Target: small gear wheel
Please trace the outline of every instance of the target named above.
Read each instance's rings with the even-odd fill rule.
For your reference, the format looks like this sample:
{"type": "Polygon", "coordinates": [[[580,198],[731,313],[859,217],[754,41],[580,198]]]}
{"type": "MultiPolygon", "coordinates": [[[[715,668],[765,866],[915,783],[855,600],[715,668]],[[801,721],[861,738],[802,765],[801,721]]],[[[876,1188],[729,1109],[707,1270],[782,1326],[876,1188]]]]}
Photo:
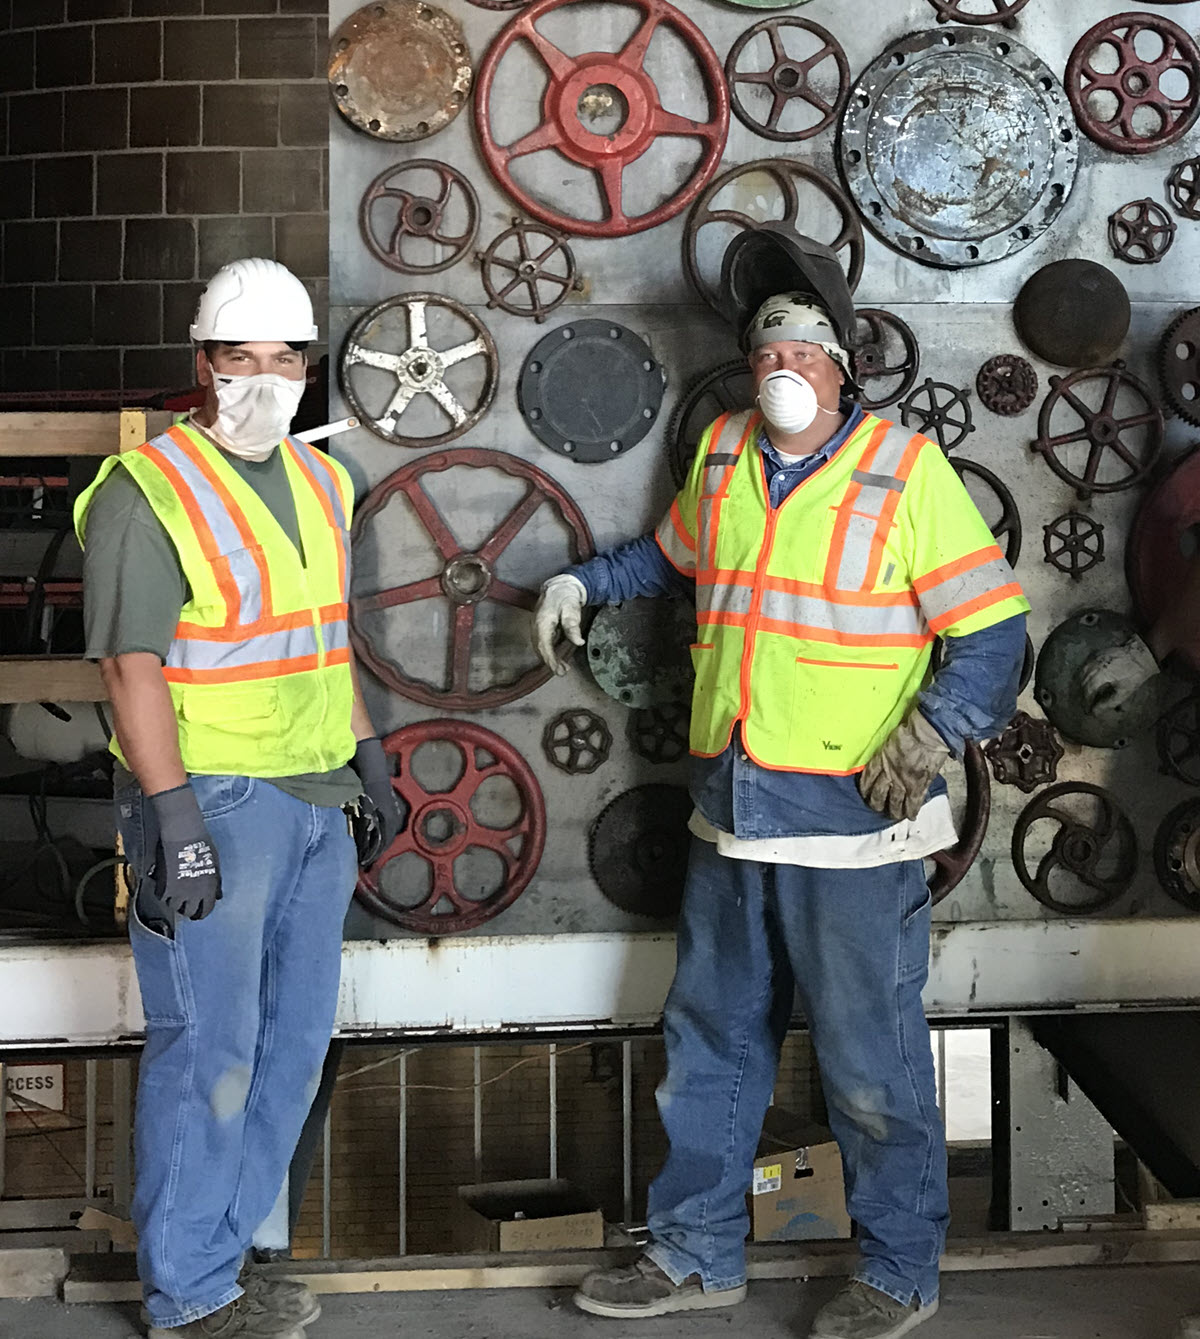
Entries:
{"type": "Polygon", "coordinates": [[[1184,421],[1194,426],[1200,426],[1200,308],[1196,308],[1177,318],[1166,330],[1160,347],[1159,368],[1162,387],[1170,408],[1184,421]]]}
{"type": "Polygon", "coordinates": [[[562,304],[578,282],[575,258],[564,236],[543,225],[526,223],[514,217],[511,227],[497,236],[484,251],[477,254],[483,284],[488,296],[488,307],[501,309],[516,316],[531,317],[538,323],[544,322],[548,314],[562,304]],[[514,255],[501,253],[515,250],[514,255]]]}
{"type": "Polygon", "coordinates": [[[902,424],[935,439],[943,452],[947,454],[964,441],[969,434],[975,430],[969,399],[969,391],[928,378],[900,404],[902,424]]]}
{"type": "Polygon", "coordinates": [[[668,764],[676,762],[689,752],[690,706],[681,700],[637,710],[630,716],[628,728],[630,745],[639,756],[655,764],[668,764]]]}
{"type": "Polygon", "coordinates": [[[1156,833],[1154,851],[1155,870],[1160,883],[1171,898],[1191,912],[1200,912],[1200,800],[1185,801],[1168,813],[1156,833]]]}
{"type": "Polygon", "coordinates": [[[976,389],[980,402],[990,411],[1000,416],[1013,417],[1023,412],[1033,404],[1038,392],[1038,379],[1035,369],[1026,359],[1017,355],[1002,354],[993,357],[983,364],[977,375],[976,389]]]}
{"type": "Polygon", "coordinates": [[[1163,207],[1152,199],[1147,198],[1122,205],[1108,219],[1108,237],[1114,256],[1131,264],[1155,264],[1167,254],[1173,244],[1178,226],[1163,207]]]}
{"type": "Polygon", "coordinates": [[[1183,217],[1193,221],[1200,220],[1200,157],[1193,157],[1176,164],[1169,174],[1167,185],[1171,202],[1178,213],[1183,217]]]}
{"type": "Polygon", "coordinates": [[[994,776],[999,783],[1013,785],[1026,793],[1057,779],[1057,766],[1065,751],[1053,727],[1048,721],[1036,719],[1023,712],[1018,712],[1004,732],[984,747],[985,756],[991,764],[994,776]]]}
{"type": "Polygon", "coordinates": [[[588,709],[579,708],[563,711],[548,722],[543,733],[543,748],[550,762],[558,769],[570,775],[590,774],[606,761],[611,751],[612,735],[604,719],[588,709]]]}
{"type": "Polygon", "coordinates": [[[1104,560],[1104,526],[1093,518],[1079,512],[1067,512],[1044,526],[1044,545],[1045,561],[1074,580],[1080,579],[1082,575],[1104,560]]]}
{"type": "Polygon", "coordinates": [[[690,837],[688,825],[693,807],[687,787],[650,783],[627,791],[611,801],[596,819],[589,832],[588,858],[591,873],[606,898],[621,910],[657,919],[669,919],[677,914],[682,901],[690,837]]]}

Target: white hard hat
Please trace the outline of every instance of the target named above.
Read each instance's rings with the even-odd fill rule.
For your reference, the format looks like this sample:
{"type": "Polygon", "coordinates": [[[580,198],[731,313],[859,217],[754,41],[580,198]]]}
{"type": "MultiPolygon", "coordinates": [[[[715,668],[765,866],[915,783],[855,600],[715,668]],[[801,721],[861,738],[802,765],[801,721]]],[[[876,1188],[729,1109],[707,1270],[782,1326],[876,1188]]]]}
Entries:
{"type": "Polygon", "coordinates": [[[310,342],[318,338],[310,297],[303,284],[282,264],[266,258],[245,258],[226,264],[211,279],[200,297],[194,321],[189,330],[191,339],[198,342],[211,340],[229,343],[245,343],[259,341],[310,342]]]}

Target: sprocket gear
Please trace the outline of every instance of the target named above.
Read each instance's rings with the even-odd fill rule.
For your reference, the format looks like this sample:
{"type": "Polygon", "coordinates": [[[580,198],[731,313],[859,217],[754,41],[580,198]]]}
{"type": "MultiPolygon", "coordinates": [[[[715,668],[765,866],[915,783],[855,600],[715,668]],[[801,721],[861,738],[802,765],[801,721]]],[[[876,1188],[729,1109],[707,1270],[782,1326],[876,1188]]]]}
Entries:
{"type": "Polygon", "coordinates": [[[1184,421],[1193,426],[1200,426],[1200,308],[1195,308],[1178,317],[1165,331],[1159,350],[1159,368],[1161,384],[1170,409],[1184,421]]]}
{"type": "Polygon", "coordinates": [[[1161,885],[1172,899],[1193,913],[1200,912],[1200,801],[1193,799],[1183,802],[1168,813],[1156,833],[1154,849],[1155,870],[1161,885]]]}
{"type": "Polygon", "coordinates": [[[980,402],[990,411],[1000,416],[1013,417],[1023,412],[1033,404],[1038,392],[1038,377],[1031,363],[1019,355],[999,354],[984,363],[977,374],[976,389],[980,402]]]}
{"type": "Polygon", "coordinates": [[[590,872],[606,898],[623,911],[660,920],[674,918],[682,902],[689,841],[688,823],[693,807],[687,787],[653,783],[628,790],[609,803],[594,822],[589,833],[588,855],[590,872]]]}

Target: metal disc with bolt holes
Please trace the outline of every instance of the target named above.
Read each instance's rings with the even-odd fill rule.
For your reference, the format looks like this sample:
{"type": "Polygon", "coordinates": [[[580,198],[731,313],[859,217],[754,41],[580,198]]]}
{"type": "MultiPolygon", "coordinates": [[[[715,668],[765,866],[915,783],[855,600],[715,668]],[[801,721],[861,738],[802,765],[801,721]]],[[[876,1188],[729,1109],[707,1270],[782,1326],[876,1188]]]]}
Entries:
{"type": "Polygon", "coordinates": [[[537,438],[557,453],[582,463],[602,463],[623,454],[644,438],[659,416],[666,375],[645,341],[628,328],[611,321],[583,320],[558,327],[540,340],[528,354],[518,382],[518,404],[524,419],[537,438]]]}
{"type": "Polygon", "coordinates": [[[1028,246],[1049,229],[1060,214],[1073,187],[1079,159],[1075,121],[1063,89],[1042,59],[1010,37],[981,28],[946,27],[913,34],[896,42],[874,61],[851,91],[842,122],[839,157],[843,177],[866,222],[885,243],[910,258],[932,266],[958,268],[998,261],[1028,246]]]}
{"type": "Polygon", "coordinates": [[[689,601],[658,598],[634,600],[602,608],[593,620],[587,638],[587,663],[598,685],[608,696],[630,708],[643,709],[691,699],[694,676],[689,648],[696,638],[696,611],[689,601]]]}
{"type": "Polygon", "coordinates": [[[682,902],[690,839],[688,824],[693,806],[686,787],[650,783],[632,789],[617,797],[603,810],[590,829],[588,854],[591,873],[607,899],[624,911],[656,919],[667,919],[677,915],[682,902]]]}

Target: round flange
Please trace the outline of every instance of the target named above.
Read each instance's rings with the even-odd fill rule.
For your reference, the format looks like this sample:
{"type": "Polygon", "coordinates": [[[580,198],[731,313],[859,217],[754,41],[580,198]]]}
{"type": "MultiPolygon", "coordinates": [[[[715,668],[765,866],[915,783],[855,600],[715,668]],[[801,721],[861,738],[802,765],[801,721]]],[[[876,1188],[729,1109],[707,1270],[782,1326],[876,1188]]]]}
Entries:
{"type": "Polygon", "coordinates": [[[695,641],[696,613],[689,601],[658,598],[634,600],[602,608],[595,616],[587,637],[587,662],[598,685],[610,697],[628,707],[643,709],[691,700],[694,677],[689,647],[695,641]]]}
{"type": "Polygon", "coordinates": [[[1114,272],[1091,260],[1066,259],[1042,267],[1023,285],[1013,309],[1014,322],[1022,342],[1041,359],[1056,365],[1074,368],[1095,366],[1114,355],[1127,335],[1131,319],[1131,305],[1126,289],[1114,272]]]}
{"type": "Polygon", "coordinates": [[[327,77],[336,108],[353,126],[377,138],[400,142],[419,140],[438,132],[457,116],[466,104],[472,83],[471,56],[461,27],[447,12],[422,0],[375,0],[352,13],[332,35],[327,77]]]}
{"type": "MultiPolygon", "coordinates": [[[[480,682],[472,647],[479,607],[486,605],[533,611],[538,591],[515,585],[500,574],[498,565],[517,537],[542,506],[549,506],[569,536],[568,562],[576,563],[594,555],[592,537],[583,513],[558,483],[532,465],[509,453],[464,447],[453,452],[429,454],[393,473],[376,486],[356,511],[352,534],[353,545],[360,547],[375,516],[401,497],[436,554],[432,569],[401,584],[366,594],[352,594],[349,615],[351,640],[357,656],[389,688],[410,700],[441,709],[480,710],[513,702],[547,682],[552,673],[537,658],[514,679],[480,682]],[[519,498],[486,538],[473,548],[464,547],[422,483],[427,477],[461,468],[493,470],[524,485],[519,498]],[[441,686],[411,673],[395,662],[380,644],[384,629],[369,621],[371,615],[429,600],[449,602],[432,620],[434,628],[445,627],[447,640],[445,680],[441,686]]],[[[489,627],[478,661],[490,668],[512,669],[519,657],[508,652],[500,656],[494,627],[489,627]]],[[[413,649],[427,651],[434,641],[425,629],[413,649]]],[[[379,563],[355,563],[355,574],[383,566],[379,563]]],[[[470,479],[461,481],[457,492],[471,496],[470,479]]],[[[528,637],[521,636],[519,642],[523,650],[528,637]]],[[[493,477],[491,494],[499,492],[493,477]]]]}
{"type": "Polygon", "coordinates": [[[1200,426],[1200,307],[1180,315],[1167,329],[1161,342],[1159,354],[1159,368],[1161,384],[1171,410],[1186,422],[1194,426],[1200,426]]]}
{"type": "Polygon", "coordinates": [[[696,292],[717,311],[721,311],[721,296],[718,282],[722,257],[731,237],[730,230],[756,229],[762,222],[777,220],[841,253],[851,293],[857,288],[864,266],[865,242],[854,204],[832,180],[798,159],[779,157],[757,160],[732,167],[711,182],[693,205],[684,233],[683,258],[685,271],[696,292]],[[814,230],[818,217],[823,222],[831,213],[837,217],[819,237],[814,230]],[[701,244],[701,233],[709,227],[713,241],[701,244]],[[728,190],[729,198],[724,206],[716,206],[717,199],[728,190]],[[719,249],[712,249],[721,236],[719,249]]]}
{"type": "Polygon", "coordinates": [[[666,375],[645,341],[626,327],[610,321],[582,320],[558,327],[542,338],[528,354],[517,384],[518,404],[526,423],[538,439],[557,453],[582,463],[602,463],[625,453],[647,434],[659,415],[666,375]]]}
{"type": "Polygon", "coordinates": [[[1079,676],[1092,655],[1126,644],[1136,633],[1129,620],[1106,610],[1092,609],[1073,615],[1051,631],[1037,658],[1034,696],[1048,718],[1065,738],[1091,747],[1119,749],[1127,746],[1136,735],[1149,728],[1158,716],[1161,688],[1157,679],[1145,684],[1124,706],[1113,708],[1102,704],[1089,712],[1079,676]]]}
{"type": "Polygon", "coordinates": [[[650,783],[627,791],[609,803],[591,826],[588,843],[589,866],[593,877],[610,903],[627,912],[656,919],[670,919],[678,913],[682,901],[690,838],[688,823],[693,806],[686,787],[650,783]]]}
{"type": "Polygon", "coordinates": [[[1171,202],[1178,213],[1189,220],[1200,220],[1200,157],[1191,157],[1173,166],[1169,175],[1167,185],[1171,202]]]}
{"type": "MultiPolygon", "coordinates": [[[[591,0],[536,0],[497,34],[480,67],[475,108],[476,129],[484,161],[502,188],[526,213],[567,234],[594,237],[625,236],[657,226],[684,210],[717,170],[729,132],[729,96],[720,62],[699,27],[665,0],[630,0],[642,15],[639,27],[620,50],[567,55],[536,27],[542,16],[589,4],[591,0]],[[491,103],[498,70],[504,57],[520,41],[530,46],[549,74],[539,126],[506,145],[498,144],[492,128],[491,103]],[[553,208],[517,182],[512,164],[547,149],[596,174],[604,216],[598,221],[553,208]],[[658,205],[634,217],[625,213],[624,173],[662,137],[681,137],[702,144],[697,163],[658,205]],[[699,69],[709,105],[709,119],[701,121],[667,111],[645,65],[646,54],[661,25],[681,41],[699,69]],[[604,113],[602,120],[592,123],[593,108],[604,113]]],[[[526,87],[497,88],[497,98],[527,99],[526,87]]],[[[604,25],[605,19],[591,13],[579,19],[585,32],[604,25]]]]}
{"type": "Polygon", "coordinates": [[[1108,222],[1108,237],[1114,256],[1131,264],[1151,264],[1159,262],[1172,247],[1178,227],[1164,207],[1148,197],[1123,205],[1110,216],[1108,222]]]}
{"type": "Polygon", "coordinates": [[[1035,400],[1038,389],[1038,379],[1035,369],[1027,360],[1017,355],[1001,354],[988,359],[981,367],[976,377],[976,391],[980,401],[988,410],[1000,416],[1013,417],[1025,411],[1035,400]]]}
{"type": "MultiPolygon", "coordinates": [[[[1182,457],[1144,499],[1133,524],[1126,547],[1126,573],[1141,625],[1152,628],[1178,600],[1178,592],[1184,590],[1198,550],[1200,535],[1200,448],[1195,448],[1182,457]]],[[[1182,641],[1173,654],[1194,671],[1200,671],[1200,637],[1182,641]]]]}
{"type": "Polygon", "coordinates": [[[495,918],[517,900],[532,878],[542,855],[547,832],[542,792],[527,761],[506,740],[476,724],[455,720],[426,720],[402,728],[383,739],[384,750],[399,760],[392,786],[411,808],[407,825],[372,865],[360,873],[356,896],[371,912],[407,930],[433,936],[465,932],[495,918]],[[456,779],[447,787],[422,785],[418,755],[425,745],[458,752],[456,779]],[[496,782],[507,782],[508,794],[498,801],[496,782]],[[517,815],[513,817],[511,795],[515,794],[517,815]]]}
{"type": "Polygon", "coordinates": [[[1078,512],[1067,512],[1044,526],[1044,561],[1076,580],[1105,559],[1104,525],[1092,517],[1078,512]]]}
{"type": "Polygon", "coordinates": [[[588,709],[578,708],[563,711],[548,721],[541,740],[548,760],[558,769],[570,775],[590,774],[606,761],[611,751],[612,734],[603,718],[588,709]]]}
{"type": "Polygon", "coordinates": [[[913,390],[900,406],[902,424],[936,440],[943,452],[947,454],[964,441],[975,428],[969,401],[969,391],[927,378],[922,385],[913,390]]]}
{"type": "Polygon", "coordinates": [[[1068,61],[1064,83],[1081,130],[1097,143],[1120,154],[1147,154],[1177,141],[1190,130],[1200,112],[1200,48],[1185,30],[1167,18],[1142,12],[1126,12],[1101,20],[1078,41],[1068,61]],[[1186,96],[1173,96],[1167,82],[1186,84],[1186,96]],[[1142,55],[1148,45],[1155,45],[1154,54],[1142,55]]]}
{"type": "Polygon", "coordinates": [[[856,310],[856,339],[851,353],[855,378],[863,393],[860,402],[865,411],[873,412],[904,399],[914,387],[920,366],[919,342],[909,325],[891,313],[880,309],[862,308],[856,310]]]}
{"type": "Polygon", "coordinates": [[[937,12],[938,23],[953,22],[968,25],[1000,24],[1007,27],[1015,27],[1015,16],[1028,4],[1030,0],[928,0],[937,12]],[[979,3],[985,7],[982,13],[965,8],[968,3],[979,3]]]}
{"type": "Polygon", "coordinates": [[[828,30],[803,18],[789,16],[764,19],[743,32],[731,48],[725,66],[733,112],[752,132],[775,141],[801,141],[815,137],[834,123],[843,108],[850,86],[850,68],[844,49],[828,30]],[[771,64],[765,69],[739,70],[740,60],[760,35],[768,39],[771,64]],[[784,34],[806,34],[804,46],[815,48],[802,55],[795,54],[799,42],[793,41],[793,52],[788,51],[784,34]]]}
{"type": "Polygon", "coordinates": [[[988,767],[981,748],[974,740],[967,740],[963,760],[966,782],[966,809],[961,825],[962,836],[954,846],[930,856],[934,869],[928,880],[933,905],[938,904],[959,884],[979,856],[989,825],[991,809],[991,788],[988,767]]]}
{"type": "Polygon", "coordinates": [[[1164,417],[1149,388],[1118,360],[1110,367],[1082,369],[1062,378],[1053,375],[1049,380],[1051,390],[1040,411],[1038,436],[1032,445],[1058,477],[1075,487],[1079,499],[1086,500],[1096,493],[1120,492],[1142,482],[1154,467],[1162,449],[1165,432],[1164,417]],[[1055,431],[1055,415],[1060,406],[1071,415],[1057,424],[1067,431],[1055,431]]]}
{"type": "Polygon", "coordinates": [[[1069,105],[1050,68],[1034,53],[1011,38],[973,27],[934,29],[906,36],[885,50],[865,71],[851,91],[843,118],[838,153],[842,175],[866,222],[881,240],[910,258],[932,266],[959,268],[1000,260],[1030,245],[1055,222],[1071,193],[1078,164],[1078,144],[1069,105]]]}
{"type": "Polygon", "coordinates": [[[361,314],[346,336],[339,361],[339,381],[345,401],[364,426],[387,442],[410,447],[436,446],[457,438],[479,422],[494,400],[498,374],[498,352],[489,330],[467,307],[449,298],[422,291],[387,299],[361,314]],[[428,319],[431,308],[441,320],[468,326],[471,336],[447,348],[435,348],[429,340],[428,319]],[[446,378],[447,371],[477,359],[483,359],[482,374],[476,378],[469,407],[463,404],[446,378]],[[429,400],[438,407],[440,423],[429,432],[417,432],[417,407],[429,400]],[[399,429],[406,414],[414,428],[406,434],[399,429]],[[402,313],[405,331],[402,336],[396,327],[402,313]]]}
{"type": "Polygon", "coordinates": [[[973,501],[983,516],[995,540],[1002,545],[1004,555],[1010,566],[1015,567],[1020,554],[1023,536],[1021,518],[1012,492],[994,472],[972,460],[960,457],[950,457],[950,463],[970,493],[973,501]],[[981,499],[971,485],[979,483],[989,496],[981,499]]]}
{"type": "Polygon", "coordinates": [[[675,485],[682,489],[692,465],[699,442],[705,430],[723,413],[736,412],[750,408],[755,401],[754,378],[745,359],[741,358],[721,364],[697,380],[688,390],[673,413],[667,432],[668,462],[675,485]]]}
{"type": "Polygon", "coordinates": [[[1160,763],[1163,773],[1192,786],[1200,786],[1200,697],[1191,695],[1173,704],[1159,719],[1156,740],[1160,763]]]}
{"type": "Polygon", "coordinates": [[[1132,823],[1110,794],[1098,786],[1082,783],[1057,783],[1034,798],[1019,815],[1013,830],[1012,853],[1014,868],[1022,884],[1039,902],[1062,915],[1093,914],[1113,904],[1128,888],[1137,871],[1137,839],[1132,823]],[[1035,849],[1046,850],[1031,869],[1025,851],[1031,831],[1041,821],[1055,824],[1053,832],[1038,831],[1035,849]]]}
{"type": "Polygon", "coordinates": [[[1066,753],[1051,724],[1019,711],[1005,730],[985,746],[984,751],[998,783],[1013,785],[1028,794],[1038,787],[1056,780],[1058,764],[1066,753]]]}
{"type": "Polygon", "coordinates": [[[544,227],[514,219],[512,227],[498,235],[478,258],[489,308],[498,307],[513,315],[531,317],[539,324],[544,322],[548,314],[562,304],[577,283],[577,270],[574,255],[563,236],[544,227]],[[515,254],[503,255],[503,251],[515,248],[515,254]]]}
{"type": "Polygon", "coordinates": [[[1200,912],[1200,800],[1185,800],[1169,812],[1161,823],[1155,836],[1154,853],[1155,870],[1160,883],[1172,899],[1191,912],[1200,912]]]}
{"type": "Polygon", "coordinates": [[[363,194],[359,212],[360,230],[370,252],[388,268],[407,274],[430,274],[447,269],[463,257],[474,243],[479,221],[479,201],[473,186],[459,170],[433,159],[415,159],[392,166],[378,175],[363,194]],[[430,173],[437,179],[440,187],[434,195],[403,188],[400,180],[430,173]],[[418,261],[413,254],[421,249],[445,248],[449,254],[432,261],[418,261]],[[446,215],[457,211],[466,216],[461,231],[447,232],[446,215]]]}
{"type": "Polygon", "coordinates": [[[628,735],[631,748],[639,756],[654,764],[671,764],[686,756],[689,750],[690,703],[676,701],[653,706],[633,712],[629,718],[628,735]]]}

